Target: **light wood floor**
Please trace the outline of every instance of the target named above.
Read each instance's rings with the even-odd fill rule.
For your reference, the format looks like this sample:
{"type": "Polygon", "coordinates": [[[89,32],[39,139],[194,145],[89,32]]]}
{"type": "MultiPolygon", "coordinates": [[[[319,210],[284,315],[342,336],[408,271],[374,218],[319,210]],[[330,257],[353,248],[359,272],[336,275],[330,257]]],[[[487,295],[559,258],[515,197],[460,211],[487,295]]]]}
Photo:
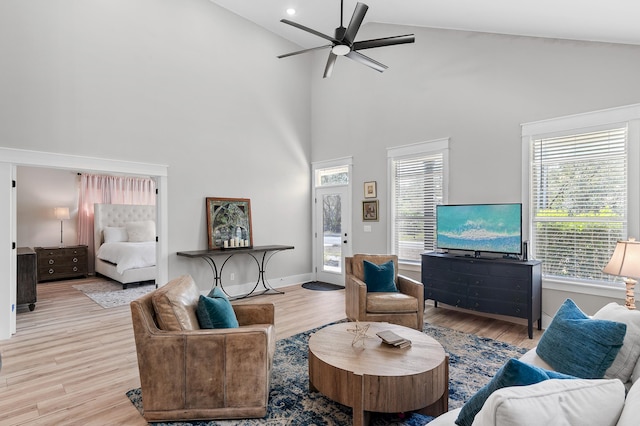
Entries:
{"type": "MultiPolygon", "coordinates": [[[[125,395],[126,391],[140,386],[129,306],[104,309],[71,286],[88,280],[69,280],[38,285],[38,301],[35,311],[31,312],[25,307],[19,307],[17,314],[17,332],[11,339],[0,342],[3,366],[0,372],[0,425],[145,425],[146,423],[125,395]]],[[[233,303],[272,302],[276,305],[276,328],[279,339],[344,318],[344,291],[310,291],[297,285],[284,288],[286,294],[260,296],[233,303]]],[[[440,307],[427,306],[425,313],[426,322],[501,340],[528,348],[534,347],[541,334],[536,329],[533,341],[528,339],[525,326],[454,311],[440,307]]]]}

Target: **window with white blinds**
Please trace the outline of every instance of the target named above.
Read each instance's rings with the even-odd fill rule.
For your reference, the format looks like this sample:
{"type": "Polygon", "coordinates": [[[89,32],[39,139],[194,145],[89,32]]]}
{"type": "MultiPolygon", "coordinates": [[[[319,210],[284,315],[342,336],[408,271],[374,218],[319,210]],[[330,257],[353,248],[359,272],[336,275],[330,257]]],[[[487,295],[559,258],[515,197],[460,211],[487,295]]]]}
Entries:
{"type": "Polygon", "coordinates": [[[534,137],[531,156],[531,196],[532,242],[535,258],[543,261],[543,275],[548,276],[600,281],[613,281],[615,277],[601,273],[609,258],[618,240],[623,239],[627,236],[627,185],[627,125],[613,128],[558,137],[540,138],[534,137]]]}
{"type": "Polygon", "coordinates": [[[396,254],[400,262],[420,262],[423,251],[435,250],[435,231],[436,227],[435,212],[435,206],[443,203],[444,190],[445,154],[442,150],[437,152],[419,153],[408,157],[396,158],[391,158],[392,210],[391,237],[392,252],[396,254]]]}

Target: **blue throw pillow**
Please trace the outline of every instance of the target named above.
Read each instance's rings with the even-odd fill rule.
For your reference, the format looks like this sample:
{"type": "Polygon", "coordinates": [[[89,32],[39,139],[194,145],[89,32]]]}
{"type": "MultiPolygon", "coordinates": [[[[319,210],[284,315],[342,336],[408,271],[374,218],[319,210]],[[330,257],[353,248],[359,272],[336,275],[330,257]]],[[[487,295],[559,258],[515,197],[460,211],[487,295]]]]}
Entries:
{"type": "Polygon", "coordinates": [[[198,319],[201,328],[206,329],[231,328],[238,328],[239,326],[235,313],[231,304],[223,292],[217,287],[216,287],[206,296],[200,295],[196,312],[198,319]]]}
{"type": "Polygon", "coordinates": [[[391,260],[383,264],[379,265],[366,260],[364,260],[364,279],[368,292],[398,292],[397,288],[394,281],[395,275],[394,262],[391,260]]]}
{"type": "Polygon", "coordinates": [[[512,358],[503,366],[498,371],[492,380],[469,399],[462,408],[455,423],[460,426],[471,426],[477,413],[478,413],[490,395],[497,390],[505,387],[516,386],[524,386],[529,385],[550,379],[571,379],[575,377],[543,369],[520,361],[516,359],[512,358]]]}
{"type": "Polygon", "coordinates": [[[560,308],[550,324],[541,337],[536,350],[537,354],[556,371],[586,379],[598,379],[603,378],[607,369],[611,366],[622,346],[626,331],[626,324],[607,320],[592,319],[582,312],[571,299],[567,299],[560,308]]]}

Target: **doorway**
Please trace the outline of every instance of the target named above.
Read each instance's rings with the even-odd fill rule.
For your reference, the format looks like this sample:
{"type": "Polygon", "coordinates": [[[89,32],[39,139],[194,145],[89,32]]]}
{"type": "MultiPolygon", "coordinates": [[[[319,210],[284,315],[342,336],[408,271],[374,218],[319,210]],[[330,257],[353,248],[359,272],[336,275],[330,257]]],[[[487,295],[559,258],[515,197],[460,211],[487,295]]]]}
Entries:
{"type": "MultiPolygon", "coordinates": [[[[45,152],[20,150],[0,147],[0,173],[15,181],[17,166],[47,167],[74,170],[151,176],[155,180],[158,189],[157,210],[157,230],[158,240],[156,256],[157,260],[157,279],[161,282],[166,282],[168,275],[168,243],[167,239],[168,231],[167,214],[168,210],[167,197],[167,166],[147,163],[142,163],[49,153],[45,152]]],[[[9,339],[16,329],[15,321],[16,287],[16,248],[14,243],[0,251],[0,271],[4,271],[0,280],[0,299],[10,302],[0,306],[0,340],[9,339]]],[[[8,224],[5,228],[8,241],[16,242],[16,189],[15,185],[0,192],[1,198],[6,201],[0,209],[0,221],[8,224]]]]}
{"type": "Polygon", "coordinates": [[[320,167],[314,164],[314,180],[315,184],[313,214],[314,232],[313,264],[316,280],[333,284],[344,285],[344,258],[351,255],[351,220],[350,179],[350,163],[337,166],[320,167]]]}

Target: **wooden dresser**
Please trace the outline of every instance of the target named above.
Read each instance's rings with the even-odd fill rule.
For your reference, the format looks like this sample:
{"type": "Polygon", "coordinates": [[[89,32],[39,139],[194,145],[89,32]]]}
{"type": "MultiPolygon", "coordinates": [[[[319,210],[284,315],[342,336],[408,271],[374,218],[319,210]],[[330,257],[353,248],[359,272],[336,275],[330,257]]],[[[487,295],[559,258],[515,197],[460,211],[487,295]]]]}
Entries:
{"type": "Polygon", "coordinates": [[[541,261],[524,261],[497,259],[483,259],[437,253],[422,253],[422,281],[424,285],[425,300],[430,299],[434,300],[436,308],[438,302],[457,307],[488,313],[528,319],[528,337],[533,338],[533,322],[537,321],[538,330],[541,330],[541,261]]]}
{"type": "Polygon", "coordinates": [[[19,247],[17,250],[17,305],[28,304],[29,306],[29,310],[34,311],[37,300],[36,277],[37,264],[36,259],[36,252],[30,248],[26,247],[19,247]]]}
{"type": "Polygon", "coordinates": [[[68,278],[84,277],[88,274],[88,247],[84,245],[76,246],[52,247],[36,247],[38,270],[38,282],[56,280],[68,278]]]}

